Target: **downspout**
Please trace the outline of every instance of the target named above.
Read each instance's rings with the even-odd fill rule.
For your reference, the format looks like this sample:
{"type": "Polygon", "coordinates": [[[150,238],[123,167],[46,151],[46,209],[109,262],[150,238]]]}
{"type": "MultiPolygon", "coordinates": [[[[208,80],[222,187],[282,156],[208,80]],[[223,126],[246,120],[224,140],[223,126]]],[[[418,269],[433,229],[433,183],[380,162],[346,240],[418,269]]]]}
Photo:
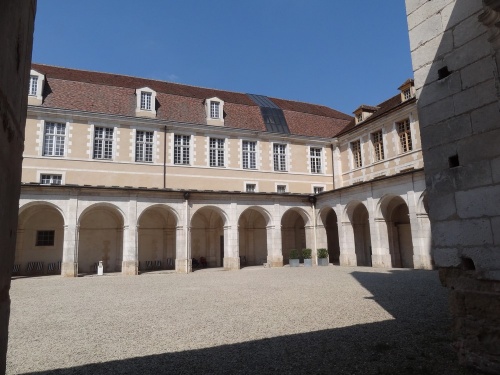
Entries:
{"type": "Polygon", "coordinates": [[[187,275],[190,271],[190,263],[191,259],[190,248],[189,244],[190,238],[189,233],[190,235],[189,226],[188,228],[189,222],[189,201],[190,193],[186,191],[187,192],[184,192],[183,196],[185,200],[185,243],[186,265],[186,273],[187,275]]]}
{"type": "Polygon", "coordinates": [[[163,164],[163,187],[165,190],[166,186],[166,156],[167,152],[166,141],[167,127],[165,124],[164,129],[164,140],[163,148],[164,146],[163,164]]]}

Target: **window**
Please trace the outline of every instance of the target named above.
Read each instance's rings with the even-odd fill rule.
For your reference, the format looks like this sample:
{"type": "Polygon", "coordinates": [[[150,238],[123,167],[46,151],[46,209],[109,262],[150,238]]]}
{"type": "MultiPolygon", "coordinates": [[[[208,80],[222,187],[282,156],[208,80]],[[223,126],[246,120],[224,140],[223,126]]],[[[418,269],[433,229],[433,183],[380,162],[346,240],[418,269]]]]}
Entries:
{"type": "Polygon", "coordinates": [[[362,113],[360,113],[356,116],[357,120],[358,123],[363,121],[363,117],[362,113]]]}
{"type": "Polygon", "coordinates": [[[256,184],[251,183],[247,183],[246,186],[246,192],[247,192],[251,193],[256,192],[256,184]]]}
{"type": "Polygon", "coordinates": [[[277,193],[286,193],[286,185],[277,185],[277,193]]]}
{"type": "Polygon", "coordinates": [[[54,230],[44,230],[40,231],[37,231],[36,242],[35,246],[54,246],[54,242],[55,232],[54,230]]]}
{"type": "Polygon", "coordinates": [[[404,100],[407,100],[411,98],[411,88],[409,88],[405,90],[404,89],[403,94],[404,100]]]}
{"type": "Polygon", "coordinates": [[[351,143],[351,147],[353,158],[353,162],[354,168],[359,168],[362,166],[361,149],[361,145],[359,139],[358,141],[352,142],[351,143]]]}
{"type": "Polygon", "coordinates": [[[178,164],[189,165],[190,163],[190,136],[186,135],[174,135],[174,164],[178,164]]]}
{"type": "Polygon", "coordinates": [[[409,118],[397,123],[398,134],[400,139],[401,148],[401,152],[407,152],[412,150],[412,143],[410,125],[409,118]]]}
{"type": "Polygon", "coordinates": [[[65,140],[65,134],[66,124],[61,123],[57,123],[47,122],[45,125],[44,139],[43,148],[43,156],[64,156],[65,140]]]}
{"type": "Polygon", "coordinates": [[[150,111],[151,110],[152,94],[153,93],[147,92],[141,92],[140,107],[141,110],[146,110],[150,111]]]}
{"type": "Polygon", "coordinates": [[[62,175],[45,174],[41,174],[40,177],[40,182],[41,184],[50,185],[61,185],[62,183],[62,175]]]}
{"type": "Polygon", "coordinates": [[[30,76],[29,87],[29,95],[32,96],[37,96],[38,88],[38,76],[34,76],[32,75],[30,76]]]}
{"type": "Polygon", "coordinates": [[[220,117],[220,102],[216,101],[211,101],[210,104],[210,117],[214,119],[219,119],[220,117]]]}
{"type": "Polygon", "coordinates": [[[375,161],[380,161],[384,159],[384,149],[383,144],[382,131],[381,130],[374,133],[372,133],[372,140],[374,148],[375,154],[375,161]]]}
{"type": "Polygon", "coordinates": [[[242,144],[242,153],[243,169],[256,169],[256,142],[254,141],[243,141],[242,144]]]}
{"type": "Polygon", "coordinates": [[[322,172],[321,163],[321,148],[310,147],[310,151],[310,152],[311,173],[320,173],[322,172]]]}
{"type": "Polygon", "coordinates": [[[153,146],[154,132],[150,131],[136,131],[136,141],[135,162],[153,162],[153,146]]]}
{"type": "Polygon", "coordinates": [[[112,159],[113,153],[113,136],[114,128],[95,127],[94,132],[94,140],[93,159],[112,159]]]}
{"type": "Polygon", "coordinates": [[[324,187],[314,186],[313,189],[314,194],[318,194],[323,192],[324,191],[324,187]]]}
{"type": "Polygon", "coordinates": [[[214,138],[210,138],[209,143],[209,148],[210,166],[213,167],[224,167],[224,146],[225,140],[223,139],[214,138]]]}
{"type": "Polygon", "coordinates": [[[274,170],[276,171],[286,171],[286,145],[284,144],[273,144],[273,148],[274,170]]]}

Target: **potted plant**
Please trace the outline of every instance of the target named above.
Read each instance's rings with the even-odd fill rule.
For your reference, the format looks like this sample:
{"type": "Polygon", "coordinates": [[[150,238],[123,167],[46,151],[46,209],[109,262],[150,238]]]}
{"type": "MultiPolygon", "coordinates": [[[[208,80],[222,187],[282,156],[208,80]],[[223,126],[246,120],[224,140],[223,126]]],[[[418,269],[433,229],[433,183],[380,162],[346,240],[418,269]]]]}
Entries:
{"type": "Polygon", "coordinates": [[[304,248],[306,249],[302,249],[302,254],[304,261],[304,266],[307,267],[311,267],[312,265],[312,250],[308,248],[304,248]]]}
{"type": "Polygon", "coordinates": [[[328,258],[328,250],[324,248],[321,248],[317,250],[318,262],[318,266],[328,266],[329,263],[328,258]]]}
{"type": "Polygon", "coordinates": [[[289,263],[290,267],[299,267],[300,262],[299,258],[299,254],[297,249],[292,249],[290,250],[289,259],[289,263]]]}

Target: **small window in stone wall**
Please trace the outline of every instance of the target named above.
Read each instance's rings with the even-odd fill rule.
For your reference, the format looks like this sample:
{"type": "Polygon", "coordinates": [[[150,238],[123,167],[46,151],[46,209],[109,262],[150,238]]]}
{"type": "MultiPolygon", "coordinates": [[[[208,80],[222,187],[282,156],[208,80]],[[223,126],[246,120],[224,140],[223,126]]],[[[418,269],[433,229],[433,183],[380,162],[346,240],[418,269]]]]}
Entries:
{"type": "Polygon", "coordinates": [[[37,231],[36,242],[36,246],[54,246],[55,231],[53,230],[40,230],[42,231],[37,231]]]}

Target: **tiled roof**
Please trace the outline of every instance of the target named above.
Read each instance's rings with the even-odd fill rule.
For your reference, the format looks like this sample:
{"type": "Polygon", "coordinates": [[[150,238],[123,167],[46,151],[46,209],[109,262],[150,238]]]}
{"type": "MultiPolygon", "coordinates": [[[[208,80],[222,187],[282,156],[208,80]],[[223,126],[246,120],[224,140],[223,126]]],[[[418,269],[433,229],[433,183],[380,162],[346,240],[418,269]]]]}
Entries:
{"type": "Polygon", "coordinates": [[[378,108],[371,116],[362,122],[356,125],[355,121],[353,118],[346,127],[340,132],[336,135],[341,135],[350,131],[355,128],[359,128],[368,124],[372,122],[398,107],[403,106],[410,103],[412,103],[417,99],[412,98],[403,102],[401,98],[401,94],[398,94],[393,97],[381,103],[373,108],[378,108]]]}
{"type": "MultiPolygon", "coordinates": [[[[46,76],[42,107],[47,107],[126,116],[135,116],[135,107],[136,103],[135,90],[139,88],[148,87],[157,92],[157,119],[199,124],[206,124],[204,100],[213,97],[217,97],[224,101],[224,118],[226,127],[266,131],[259,107],[245,94],[141,78],[105,73],[85,71],[38,64],[32,64],[32,68],[46,76]]],[[[348,115],[324,106],[280,99],[269,98],[283,110],[292,134],[298,135],[322,137],[333,137],[347,126],[352,117],[348,115]]]]}

